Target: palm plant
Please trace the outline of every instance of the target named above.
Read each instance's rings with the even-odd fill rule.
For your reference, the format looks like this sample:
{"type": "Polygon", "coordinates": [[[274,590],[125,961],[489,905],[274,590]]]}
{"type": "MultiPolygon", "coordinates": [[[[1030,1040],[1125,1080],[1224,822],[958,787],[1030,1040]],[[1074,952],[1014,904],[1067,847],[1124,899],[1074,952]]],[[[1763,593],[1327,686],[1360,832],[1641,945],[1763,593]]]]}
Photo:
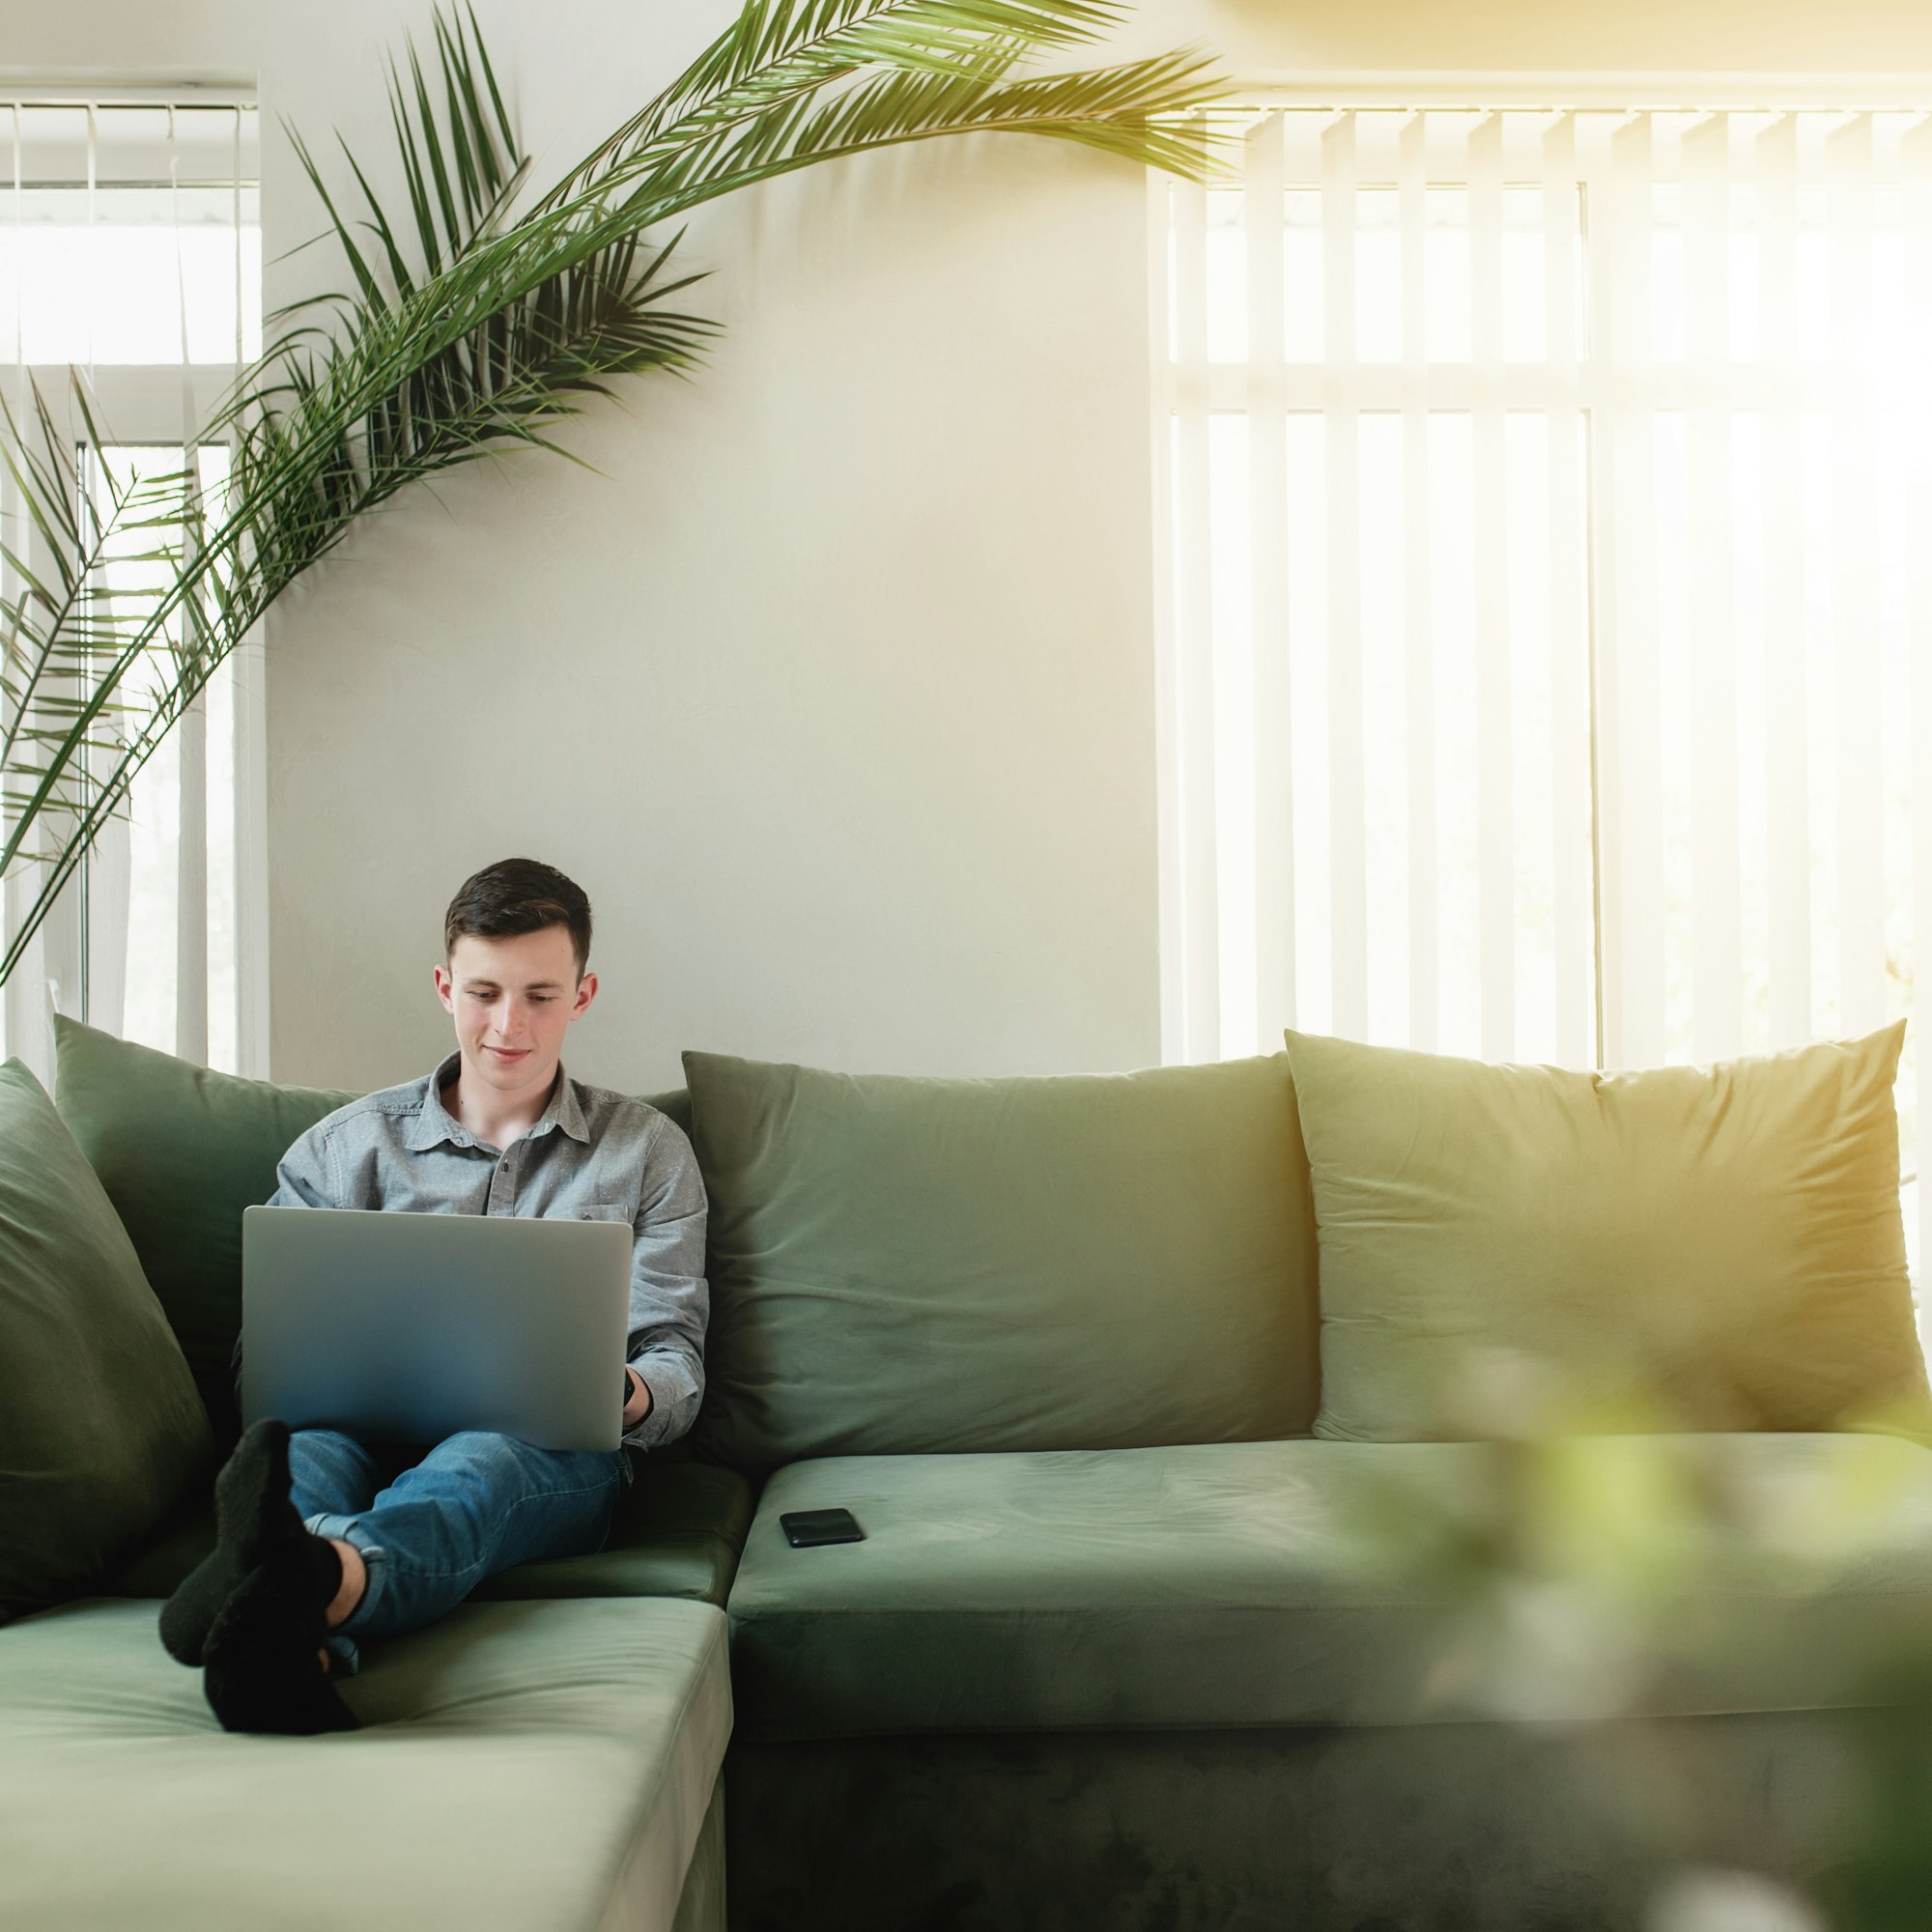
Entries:
{"type": "Polygon", "coordinates": [[[194,467],[136,481],[114,473],[105,436],[77,375],[70,428],[38,393],[18,415],[0,402],[0,461],[25,514],[4,554],[14,595],[0,601],[0,879],[27,878],[33,892],[0,957],[3,983],[154,750],[280,592],[339,543],[357,518],[412,484],[487,452],[556,444],[549,433],[621,375],[691,369],[718,326],[670,302],[699,277],[673,269],[677,238],[650,240],[702,203],[807,166],[875,149],[983,130],[1069,140],[1200,180],[1213,170],[1212,140],[1198,113],[1218,92],[1207,62],[1190,51],[1058,75],[1022,72],[1029,60],[1097,39],[1125,12],[1115,0],[752,0],[685,73],[540,195],[473,18],[437,12],[429,71],[412,45],[388,84],[408,213],[392,219],[346,145],[337,186],[293,129],[290,137],[324,208],[351,285],[276,316],[280,329],[194,439],[230,445],[229,475],[218,489],[201,485],[194,467]],[[99,594],[106,559],[146,561],[155,588],[132,598],[99,594]]]}

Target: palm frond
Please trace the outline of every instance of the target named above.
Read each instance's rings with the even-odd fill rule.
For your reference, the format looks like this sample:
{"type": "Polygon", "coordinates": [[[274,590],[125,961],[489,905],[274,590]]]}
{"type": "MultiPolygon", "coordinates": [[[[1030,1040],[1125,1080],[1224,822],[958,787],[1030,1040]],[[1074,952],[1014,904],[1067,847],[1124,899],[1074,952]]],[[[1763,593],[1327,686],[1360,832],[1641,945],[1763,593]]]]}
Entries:
{"type": "Polygon", "coordinates": [[[1177,54],[1077,74],[1009,81],[987,73],[914,70],[877,73],[824,99],[805,96],[784,113],[721,128],[649,171],[633,190],[628,205],[651,222],[680,216],[702,203],[810,165],[895,145],[975,132],[1025,133],[1091,146],[1124,158],[1197,178],[1212,174],[1217,142],[1207,123],[1182,118],[1198,99],[1208,64],[1196,55],[1177,54]]]}
{"type": "Polygon", "coordinates": [[[642,160],[673,128],[690,125],[696,132],[766,107],[867,65],[954,70],[975,62],[1073,45],[1097,38],[1118,24],[1128,10],[1108,0],[750,0],[738,16],[684,73],[558,183],[543,205],[556,207],[642,160]]]}

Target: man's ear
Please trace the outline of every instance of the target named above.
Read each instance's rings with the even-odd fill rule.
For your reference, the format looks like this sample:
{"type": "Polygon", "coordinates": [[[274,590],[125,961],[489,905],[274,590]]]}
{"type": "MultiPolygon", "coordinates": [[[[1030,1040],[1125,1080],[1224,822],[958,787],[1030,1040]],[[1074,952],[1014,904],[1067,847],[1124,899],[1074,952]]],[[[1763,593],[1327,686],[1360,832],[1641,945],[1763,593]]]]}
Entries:
{"type": "Polygon", "coordinates": [[[580,977],[574,1003],[570,1017],[573,1022],[582,1017],[591,1005],[597,990],[598,982],[595,974],[585,973],[580,977]]]}
{"type": "Polygon", "coordinates": [[[433,968],[433,978],[438,996],[445,1010],[453,1013],[453,979],[445,964],[439,964],[433,968]]]}

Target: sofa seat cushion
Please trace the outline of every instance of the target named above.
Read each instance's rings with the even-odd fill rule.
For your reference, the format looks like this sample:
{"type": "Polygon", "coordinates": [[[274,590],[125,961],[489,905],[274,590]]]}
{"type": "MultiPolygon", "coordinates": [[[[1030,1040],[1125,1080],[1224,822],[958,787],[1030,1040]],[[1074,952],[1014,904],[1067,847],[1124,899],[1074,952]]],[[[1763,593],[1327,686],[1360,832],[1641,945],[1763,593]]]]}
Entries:
{"type": "Polygon", "coordinates": [[[670,1926],[731,1726],[723,1614],[711,1605],[667,1601],[586,1601],[465,1605],[431,1630],[368,1650],[363,1669],[342,1689],[366,1728],[319,1740],[239,1737],[222,1733],[203,1699],[198,1674],[176,1665],[158,1646],[153,1605],[89,1599],[0,1631],[0,1923],[153,1932],[174,1927],[269,1925],[329,1932],[343,1920],[344,1890],[327,1875],[348,1875],[355,1921],[368,1928],[472,1925],[510,1929],[670,1926]]]}
{"type": "MultiPolygon", "coordinates": [[[[637,1479],[618,1500],[606,1547],[595,1554],[519,1565],[488,1579],[473,1593],[472,1601],[515,1601],[554,1597],[677,1597],[724,1605],[753,1517],[753,1491],[745,1477],[721,1465],[637,1458],[637,1479]]],[[[101,1593],[128,1597],[166,1597],[213,1546],[213,1497],[206,1492],[103,1585],[101,1593]]]]}
{"type": "MultiPolygon", "coordinates": [[[[1633,1667],[1614,1643],[1500,1682],[1490,1704],[1466,1667],[1518,1605],[1531,1616],[1553,1604],[1563,1629],[1582,1628],[1580,1599],[1548,1594],[1562,1581],[1484,1595],[1480,1564],[1505,1526],[1498,1503],[1521,1477],[1520,1450],[1497,1443],[1350,1444],[1308,1439],[1088,1452],[832,1459],[788,1465],[767,1483],[729,1601],[739,1735],[757,1740],[1075,1728],[1192,1728],[1435,1721],[1510,1710],[1545,1719],[1587,1718],[1633,1706],[1662,1715],[1798,1709],[1856,1702],[1890,1644],[1932,1631],[1932,1451],[1885,1435],[1710,1435],[1572,1440],[1544,1486],[1551,1520],[1578,1522],[1607,1497],[1604,1544],[1610,1595],[1637,1575],[1655,1578],[1650,1600],[1633,1606],[1663,1647],[1633,1667]],[[865,1542],[795,1550],[782,1538],[781,1513],[841,1506],[854,1512],[865,1542]],[[1718,1498],[1711,1517],[1623,1504],[1673,1492],[1718,1498]],[[1629,1544],[1634,1522],[1655,1547],[1629,1544]],[[1863,1509],[1870,1534],[1848,1528],[1863,1509]]],[[[1587,1532],[1574,1554],[1587,1572],[1598,1538],[1587,1532]]]]}

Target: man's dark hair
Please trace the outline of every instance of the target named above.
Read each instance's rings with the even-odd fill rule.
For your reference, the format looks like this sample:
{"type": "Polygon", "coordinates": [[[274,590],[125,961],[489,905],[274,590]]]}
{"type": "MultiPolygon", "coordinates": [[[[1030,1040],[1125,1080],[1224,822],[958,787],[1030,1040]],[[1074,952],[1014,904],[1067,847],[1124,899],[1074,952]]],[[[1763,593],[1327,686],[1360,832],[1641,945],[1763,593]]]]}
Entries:
{"type": "Polygon", "coordinates": [[[592,931],[591,906],[583,891],[558,869],[532,859],[513,858],[497,862],[476,872],[461,886],[446,911],[444,926],[446,959],[459,936],[508,937],[562,925],[570,930],[580,978],[587,966],[592,931]]]}

